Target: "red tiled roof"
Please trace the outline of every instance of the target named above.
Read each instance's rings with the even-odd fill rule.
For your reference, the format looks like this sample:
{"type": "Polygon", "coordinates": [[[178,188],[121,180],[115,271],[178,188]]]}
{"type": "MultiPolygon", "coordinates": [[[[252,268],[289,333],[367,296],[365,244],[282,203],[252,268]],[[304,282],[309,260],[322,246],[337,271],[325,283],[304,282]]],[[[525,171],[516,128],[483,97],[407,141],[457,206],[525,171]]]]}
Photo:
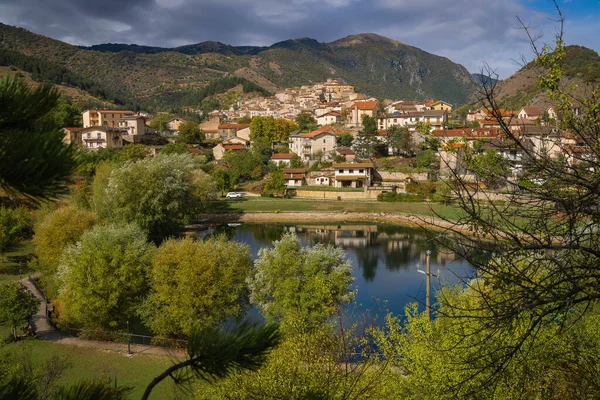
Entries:
{"type": "Polygon", "coordinates": [[[225,150],[244,150],[247,148],[243,145],[239,144],[226,144],[222,144],[222,145],[225,150]]]}
{"type": "Polygon", "coordinates": [[[341,155],[355,155],[356,153],[352,150],[350,148],[340,147],[336,149],[336,152],[341,155]]]}
{"type": "Polygon", "coordinates": [[[270,159],[275,160],[290,160],[292,159],[294,155],[290,153],[282,153],[278,154],[273,154],[270,159]]]}
{"type": "Polygon", "coordinates": [[[352,106],[352,108],[356,108],[360,110],[373,110],[377,107],[378,103],[377,99],[374,101],[367,101],[355,102],[352,106]]]}
{"type": "Polygon", "coordinates": [[[312,138],[324,133],[327,133],[334,134],[331,128],[332,127],[324,127],[317,129],[308,133],[302,134],[301,136],[303,137],[312,138]]]}
{"type": "Polygon", "coordinates": [[[500,131],[499,129],[479,128],[466,128],[464,129],[459,129],[435,130],[432,132],[433,136],[438,137],[495,137],[499,135],[500,131]]]}
{"type": "Polygon", "coordinates": [[[68,128],[63,128],[69,131],[74,133],[77,132],[78,132],[84,129],[85,128],[75,127],[66,127],[68,128]]]}
{"type": "Polygon", "coordinates": [[[540,117],[543,113],[542,111],[539,107],[531,106],[527,106],[522,108],[523,111],[530,116],[536,115],[540,115],[540,117]]]}

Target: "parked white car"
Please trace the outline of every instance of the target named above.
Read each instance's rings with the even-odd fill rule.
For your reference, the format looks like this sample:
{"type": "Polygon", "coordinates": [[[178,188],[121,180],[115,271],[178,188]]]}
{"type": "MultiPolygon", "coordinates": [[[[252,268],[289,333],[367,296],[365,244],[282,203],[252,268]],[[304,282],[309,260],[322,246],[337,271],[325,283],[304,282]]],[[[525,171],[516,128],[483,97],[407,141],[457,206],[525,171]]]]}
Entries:
{"type": "Polygon", "coordinates": [[[242,197],[242,193],[236,192],[228,192],[226,196],[226,198],[240,198],[242,197]]]}

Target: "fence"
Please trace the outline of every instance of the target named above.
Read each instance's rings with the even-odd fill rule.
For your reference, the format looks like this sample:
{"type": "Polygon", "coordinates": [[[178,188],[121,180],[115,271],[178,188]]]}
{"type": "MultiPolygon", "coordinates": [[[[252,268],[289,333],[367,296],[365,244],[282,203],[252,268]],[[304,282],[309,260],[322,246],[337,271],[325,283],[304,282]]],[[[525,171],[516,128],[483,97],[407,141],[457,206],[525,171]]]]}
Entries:
{"type": "Polygon", "coordinates": [[[48,300],[42,288],[38,285],[36,277],[28,275],[28,279],[35,287],[41,295],[43,299],[45,308],[45,316],[49,324],[55,329],[73,336],[87,339],[125,343],[143,345],[150,345],[164,347],[184,348],[188,345],[186,340],[158,337],[151,336],[119,331],[108,331],[80,329],[64,326],[58,327],[55,321],[51,317],[52,305],[48,300]]]}

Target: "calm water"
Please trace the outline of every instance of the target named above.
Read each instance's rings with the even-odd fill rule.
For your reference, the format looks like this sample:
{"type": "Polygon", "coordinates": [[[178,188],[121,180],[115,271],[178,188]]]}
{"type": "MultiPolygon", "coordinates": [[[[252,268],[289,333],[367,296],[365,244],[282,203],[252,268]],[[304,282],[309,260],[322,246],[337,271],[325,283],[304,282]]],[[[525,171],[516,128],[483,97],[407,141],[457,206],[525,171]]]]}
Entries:
{"type": "Polygon", "coordinates": [[[279,239],[284,232],[295,232],[304,245],[313,245],[318,243],[331,244],[342,247],[353,266],[353,274],[355,278],[355,286],[358,290],[353,312],[379,314],[387,310],[401,315],[406,304],[415,301],[420,303],[420,308],[424,310],[425,296],[425,275],[418,272],[418,268],[425,270],[426,250],[431,250],[431,271],[439,277],[432,279],[432,293],[443,282],[449,283],[456,282],[471,275],[472,270],[468,263],[460,259],[446,249],[437,248],[432,239],[423,233],[421,229],[396,225],[319,223],[293,224],[235,224],[206,228],[199,231],[197,236],[204,237],[213,234],[225,233],[232,240],[249,244],[252,255],[255,259],[260,248],[272,246],[272,242],[279,239]]]}

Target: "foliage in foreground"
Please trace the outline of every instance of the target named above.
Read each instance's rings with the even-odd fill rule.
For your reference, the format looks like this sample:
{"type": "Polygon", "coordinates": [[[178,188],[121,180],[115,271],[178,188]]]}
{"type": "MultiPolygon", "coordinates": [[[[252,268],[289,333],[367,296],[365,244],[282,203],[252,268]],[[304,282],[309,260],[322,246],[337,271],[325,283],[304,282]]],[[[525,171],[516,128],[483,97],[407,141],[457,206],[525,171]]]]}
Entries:
{"type": "Polygon", "coordinates": [[[198,399],[287,399],[291,400],[312,399],[378,399],[395,398],[388,390],[388,380],[400,378],[393,375],[387,367],[387,363],[379,360],[361,342],[346,332],[336,333],[330,325],[324,325],[311,332],[294,334],[283,339],[281,343],[268,357],[264,365],[256,371],[241,372],[211,386],[199,388],[196,395],[198,399]]]}
{"type": "Polygon", "coordinates": [[[61,127],[57,126],[51,115],[57,106],[60,98],[59,93],[49,85],[42,85],[32,90],[22,79],[6,75],[0,82],[0,187],[6,191],[35,197],[50,197],[64,189],[65,182],[71,174],[76,165],[74,158],[75,151],[74,147],[65,145],[62,140],[64,136],[61,127]]]}
{"type": "Polygon", "coordinates": [[[55,298],[58,293],[58,280],[57,273],[61,255],[66,246],[74,244],[78,242],[82,234],[93,227],[97,221],[96,214],[90,211],[82,210],[72,206],[61,207],[45,215],[35,226],[35,234],[33,240],[35,247],[35,254],[37,258],[37,267],[42,274],[41,278],[46,294],[49,298],[55,298]]]}
{"type": "Polygon", "coordinates": [[[205,209],[207,201],[215,198],[217,191],[216,184],[202,169],[202,162],[190,154],[178,154],[160,155],[114,167],[109,173],[97,173],[93,187],[95,207],[100,217],[116,223],[136,223],[154,239],[177,233],[185,223],[189,223],[205,209]]]}
{"type": "Polygon", "coordinates": [[[278,241],[273,242],[274,249],[264,248],[260,250],[248,283],[251,292],[250,301],[257,306],[267,318],[280,319],[284,329],[293,331],[308,329],[322,324],[340,309],[342,305],[351,301],[353,296],[350,286],[353,281],[351,264],[345,257],[344,251],[340,248],[329,245],[318,244],[312,247],[303,247],[299,239],[293,234],[286,234],[278,241]]]}
{"type": "Polygon", "coordinates": [[[171,239],[163,243],[154,255],[151,269],[149,273],[150,293],[142,311],[143,320],[156,336],[167,336],[186,337],[194,326],[207,327],[216,327],[228,318],[241,315],[248,302],[245,280],[250,270],[252,262],[247,245],[227,241],[225,236],[200,241],[187,238],[181,240],[171,239]]]}
{"type": "Polygon", "coordinates": [[[10,325],[12,337],[17,339],[17,328],[25,326],[33,314],[37,312],[40,300],[36,298],[24,287],[16,283],[0,284],[0,323],[10,325]]]}
{"type": "Polygon", "coordinates": [[[14,246],[22,240],[29,238],[32,232],[32,226],[33,224],[30,212],[25,207],[10,208],[0,207],[0,254],[14,246]]]}
{"type": "Polygon", "coordinates": [[[140,298],[148,289],[147,275],[154,247],[146,241],[146,234],[134,225],[117,226],[110,225],[108,226],[98,226],[83,234],[79,243],[67,247],[62,255],[58,272],[61,285],[58,299],[61,323],[67,325],[75,325],[90,329],[116,329],[123,328],[127,320],[135,315],[140,302],[140,298]]]}

